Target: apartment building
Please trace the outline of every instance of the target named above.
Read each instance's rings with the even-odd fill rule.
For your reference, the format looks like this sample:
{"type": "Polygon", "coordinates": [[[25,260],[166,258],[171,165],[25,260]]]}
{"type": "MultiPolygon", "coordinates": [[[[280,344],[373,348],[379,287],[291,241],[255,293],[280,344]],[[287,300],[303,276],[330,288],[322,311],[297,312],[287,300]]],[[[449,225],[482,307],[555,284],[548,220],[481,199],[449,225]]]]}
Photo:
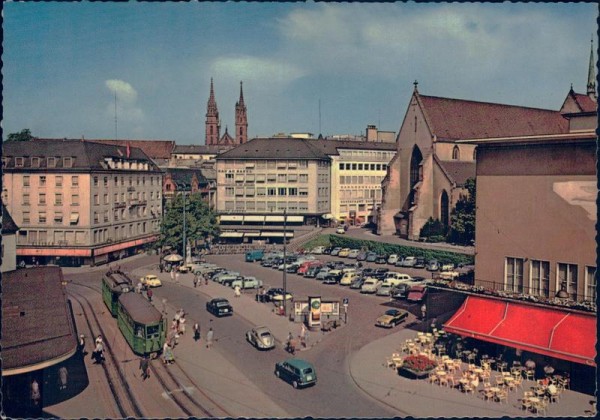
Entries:
{"type": "Polygon", "coordinates": [[[162,209],[162,173],[153,161],[140,149],[135,147],[111,145],[78,140],[57,140],[45,139],[26,142],[4,142],[3,147],[3,183],[2,198],[20,229],[17,235],[17,259],[28,264],[55,263],[65,265],[100,264],[131,254],[158,239],[162,209]]]}

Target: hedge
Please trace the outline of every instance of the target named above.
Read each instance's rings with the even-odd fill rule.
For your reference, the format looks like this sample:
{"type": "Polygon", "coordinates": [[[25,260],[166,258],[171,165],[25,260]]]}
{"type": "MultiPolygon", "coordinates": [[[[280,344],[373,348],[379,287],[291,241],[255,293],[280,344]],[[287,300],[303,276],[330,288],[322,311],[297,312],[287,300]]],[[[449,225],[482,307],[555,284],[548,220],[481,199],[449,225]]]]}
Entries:
{"type": "Polygon", "coordinates": [[[365,240],[356,239],[339,235],[322,235],[304,244],[303,249],[310,250],[317,246],[323,246],[344,247],[354,249],[363,249],[385,255],[396,254],[404,257],[409,256],[422,257],[427,261],[434,259],[446,263],[452,263],[458,266],[460,264],[469,265],[474,264],[474,256],[460,253],[415,247],[365,240]]]}

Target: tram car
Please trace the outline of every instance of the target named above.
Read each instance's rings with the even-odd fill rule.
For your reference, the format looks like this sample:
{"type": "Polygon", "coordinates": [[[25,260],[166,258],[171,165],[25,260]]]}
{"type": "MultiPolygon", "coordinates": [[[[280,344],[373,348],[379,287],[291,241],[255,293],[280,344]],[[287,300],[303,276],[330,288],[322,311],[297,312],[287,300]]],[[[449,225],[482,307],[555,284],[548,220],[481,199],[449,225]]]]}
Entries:
{"type": "Polygon", "coordinates": [[[117,317],[117,306],[119,297],[124,293],[128,293],[133,291],[133,282],[125,273],[118,271],[109,271],[102,277],[102,294],[104,302],[110,311],[113,317],[117,317]]]}
{"type": "Polygon", "coordinates": [[[161,351],[165,341],[166,333],[166,320],[158,310],[146,299],[142,295],[135,293],[122,293],[118,300],[117,311],[117,324],[124,337],[132,349],[134,353],[141,355],[149,355],[154,358],[161,351]]]}

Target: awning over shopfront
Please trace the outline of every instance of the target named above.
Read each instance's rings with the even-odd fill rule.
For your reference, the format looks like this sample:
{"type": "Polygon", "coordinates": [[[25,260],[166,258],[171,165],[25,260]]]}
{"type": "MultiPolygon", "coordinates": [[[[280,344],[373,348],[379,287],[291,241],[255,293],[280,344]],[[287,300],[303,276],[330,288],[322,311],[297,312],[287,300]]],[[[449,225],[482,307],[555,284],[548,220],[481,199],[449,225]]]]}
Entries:
{"type": "MultiPolygon", "coordinates": [[[[284,236],[284,232],[261,232],[261,237],[282,237],[284,236]]],[[[285,232],[285,236],[288,237],[292,237],[294,236],[293,232],[285,232]]]]}
{"type": "Polygon", "coordinates": [[[287,221],[289,222],[296,223],[300,223],[304,222],[304,216],[287,216],[287,221]]]}
{"type": "Polygon", "coordinates": [[[283,223],[284,221],[284,216],[276,215],[278,216],[273,215],[269,215],[265,217],[265,221],[268,222],[279,222],[283,223]]]}
{"type": "Polygon", "coordinates": [[[236,238],[243,237],[244,234],[241,232],[232,232],[224,231],[226,232],[221,232],[219,236],[222,237],[236,238]]]}
{"type": "Polygon", "coordinates": [[[475,296],[468,296],[463,304],[444,326],[445,331],[460,335],[519,349],[581,364],[595,366],[596,319],[594,315],[554,308],[547,308],[529,304],[475,296]]]}
{"type": "Polygon", "coordinates": [[[247,215],[245,216],[244,217],[244,222],[264,222],[265,218],[265,216],[263,215],[247,215]]]}
{"type": "Polygon", "coordinates": [[[220,222],[239,222],[243,221],[244,216],[242,215],[220,215],[219,218],[220,222]]]}
{"type": "Polygon", "coordinates": [[[260,237],[260,232],[244,232],[244,237],[260,237]]]}

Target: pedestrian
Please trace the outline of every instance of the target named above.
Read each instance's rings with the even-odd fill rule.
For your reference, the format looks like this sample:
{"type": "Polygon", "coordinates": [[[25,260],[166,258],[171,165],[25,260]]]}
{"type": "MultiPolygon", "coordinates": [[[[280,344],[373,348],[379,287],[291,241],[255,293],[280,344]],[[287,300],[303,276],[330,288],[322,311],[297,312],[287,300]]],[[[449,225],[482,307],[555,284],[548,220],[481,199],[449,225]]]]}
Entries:
{"type": "Polygon", "coordinates": [[[92,353],[92,357],[94,360],[94,364],[98,364],[104,361],[103,350],[103,346],[102,341],[96,343],[96,346],[94,352],[92,353]]]}
{"type": "Polygon", "coordinates": [[[153,293],[151,289],[149,288],[147,291],[147,295],[148,301],[150,301],[151,303],[152,299],[153,293]]]}
{"type": "Polygon", "coordinates": [[[426,313],[427,307],[426,309],[426,304],[423,304],[421,307],[421,313],[423,321],[425,318],[426,320],[426,313]]]}
{"type": "Polygon", "coordinates": [[[205,286],[206,285],[208,285],[208,275],[204,275],[205,286]]]}
{"type": "Polygon", "coordinates": [[[198,283],[198,276],[199,275],[195,274],[194,275],[193,284],[195,289],[196,288],[198,283]]]}
{"type": "Polygon", "coordinates": [[[234,288],[234,297],[240,297],[241,293],[240,292],[240,288],[237,284],[234,288]]]}
{"type": "Polygon", "coordinates": [[[81,355],[84,356],[88,353],[85,352],[85,338],[84,334],[82,334],[79,336],[78,345],[78,350],[81,355]]]}
{"type": "Polygon", "coordinates": [[[172,347],[168,344],[166,342],[164,348],[163,346],[164,352],[163,350],[164,362],[166,364],[170,364],[174,362],[174,356],[172,347]]]}
{"type": "Polygon", "coordinates": [[[141,282],[141,281],[139,281],[136,286],[136,290],[139,295],[140,293],[141,295],[143,286],[141,282]]]}
{"type": "Polygon", "coordinates": [[[59,390],[63,390],[67,388],[68,375],[68,371],[66,367],[62,366],[58,371],[58,380],[59,390]]]}
{"type": "Polygon", "coordinates": [[[31,384],[31,399],[34,406],[38,406],[40,401],[41,397],[40,389],[37,380],[34,379],[31,384]]]}
{"type": "Polygon", "coordinates": [[[143,380],[145,380],[150,377],[149,364],[149,360],[147,356],[144,356],[140,358],[140,363],[139,367],[142,373],[141,375],[142,375],[143,380]]]}
{"type": "Polygon", "coordinates": [[[103,342],[102,336],[100,335],[98,335],[95,340],[95,344],[98,345],[98,344],[103,342]]]}
{"type": "Polygon", "coordinates": [[[170,276],[173,281],[175,280],[175,270],[173,267],[170,272],[170,276]]]}
{"type": "Polygon", "coordinates": [[[193,327],[194,335],[194,340],[196,341],[200,340],[201,336],[201,334],[200,325],[197,323],[195,323],[193,327]]]}
{"type": "Polygon", "coordinates": [[[164,269],[164,267],[162,263],[160,263],[159,266],[160,273],[163,273],[164,269]]]}
{"type": "Polygon", "coordinates": [[[212,327],[210,327],[208,333],[207,331],[206,342],[207,340],[206,348],[208,348],[212,347],[213,338],[214,334],[212,327]]]}
{"type": "Polygon", "coordinates": [[[185,332],[185,318],[183,317],[181,317],[179,321],[178,333],[181,335],[183,335],[185,332]]]}

